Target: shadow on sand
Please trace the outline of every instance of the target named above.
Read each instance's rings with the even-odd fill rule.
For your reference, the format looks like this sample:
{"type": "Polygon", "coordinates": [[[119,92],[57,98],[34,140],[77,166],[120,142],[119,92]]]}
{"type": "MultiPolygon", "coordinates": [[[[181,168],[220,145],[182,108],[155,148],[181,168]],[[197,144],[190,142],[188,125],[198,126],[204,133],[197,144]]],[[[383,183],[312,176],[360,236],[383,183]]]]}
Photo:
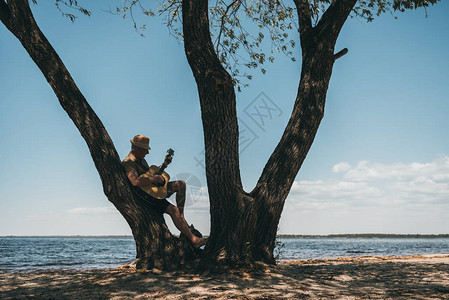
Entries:
{"type": "Polygon", "coordinates": [[[350,298],[354,299],[381,298],[410,299],[449,298],[449,259],[443,260],[424,259],[419,261],[395,260],[372,261],[356,260],[337,262],[321,262],[293,264],[283,264],[250,274],[242,272],[215,274],[196,274],[181,272],[144,273],[129,269],[116,269],[106,270],[39,272],[0,274],[0,298],[25,298],[32,297],[52,299],[79,298],[92,299],[119,298],[197,298],[201,299],[220,298],[237,298],[241,299],[254,298],[350,298]]]}

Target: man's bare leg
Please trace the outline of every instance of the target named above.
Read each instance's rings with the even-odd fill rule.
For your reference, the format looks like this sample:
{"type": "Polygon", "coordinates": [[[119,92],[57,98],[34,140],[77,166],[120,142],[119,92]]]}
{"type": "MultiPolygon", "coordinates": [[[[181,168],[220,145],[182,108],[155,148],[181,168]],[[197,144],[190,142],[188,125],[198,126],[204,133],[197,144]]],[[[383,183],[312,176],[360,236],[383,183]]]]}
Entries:
{"type": "Polygon", "coordinates": [[[173,205],[169,205],[166,210],[166,213],[169,214],[173,221],[175,225],[181,232],[183,234],[193,243],[195,248],[198,248],[206,244],[207,240],[208,239],[202,238],[200,238],[192,234],[188,225],[186,221],[181,213],[179,208],[173,205]]]}
{"type": "Polygon", "coordinates": [[[179,208],[181,215],[183,215],[186,197],[186,184],[184,181],[180,180],[179,181],[175,181],[171,182],[168,183],[168,193],[167,198],[171,196],[174,193],[176,193],[176,199],[177,207],[179,208]]]}

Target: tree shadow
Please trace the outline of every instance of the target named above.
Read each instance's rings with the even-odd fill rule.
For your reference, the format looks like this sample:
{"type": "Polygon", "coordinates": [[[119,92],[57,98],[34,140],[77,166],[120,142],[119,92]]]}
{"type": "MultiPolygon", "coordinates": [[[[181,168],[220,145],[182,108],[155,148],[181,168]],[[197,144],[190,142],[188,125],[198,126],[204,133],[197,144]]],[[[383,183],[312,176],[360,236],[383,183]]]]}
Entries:
{"type": "Polygon", "coordinates": [[[104,270],[43,272],[0,274],[0,298],[27,298],[32,297],[48,299],[83,298],[89,299],[120,298],[134,298],[138,297],[149,298],[238,298],[242,299],[251,298],[334,298],[349,297],[362,299],[373,298],[403,298],[426,299],[430,297],[449,298],[449,265],[444,263],[436,263],[397,261],[385,261],[377,262],[363,261],[353,262],[329,262],[298,264],[283,264],[276,266],[267,266],[263,269],[249,273],[242,271],[230,271],[219,274],[180,272],[140,272],[133,269],[116,269],[104,270]]]}

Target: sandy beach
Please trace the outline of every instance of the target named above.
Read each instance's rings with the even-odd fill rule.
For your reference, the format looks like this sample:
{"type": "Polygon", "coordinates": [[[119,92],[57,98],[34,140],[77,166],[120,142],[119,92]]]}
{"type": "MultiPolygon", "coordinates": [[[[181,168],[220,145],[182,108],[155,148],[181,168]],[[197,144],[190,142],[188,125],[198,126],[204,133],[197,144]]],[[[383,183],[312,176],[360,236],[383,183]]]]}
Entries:
{"type": "Polygon", "coordinates": [[[41,299],[65,299],[69,298],[100,299],[127,299],[131,298],[144,299],[151,298],[184,299],[190,298],[205,299],[288,299],[294,298],[373,299],[449,299],[449,254],[433,255],[402,257],[382,257],[364,256],[357,258],[345,258],[318,260],[283,262],[275,266],[266,266],[263,270],[250,274],[242,271],[217,274],[204,273],[200,274],[185,272],[161,272],[157,271],[141,272],[129,267],[121,267],[112,269],[80,271],[74,270],[0,274],[0,299],[35,297],[41,299]]]}

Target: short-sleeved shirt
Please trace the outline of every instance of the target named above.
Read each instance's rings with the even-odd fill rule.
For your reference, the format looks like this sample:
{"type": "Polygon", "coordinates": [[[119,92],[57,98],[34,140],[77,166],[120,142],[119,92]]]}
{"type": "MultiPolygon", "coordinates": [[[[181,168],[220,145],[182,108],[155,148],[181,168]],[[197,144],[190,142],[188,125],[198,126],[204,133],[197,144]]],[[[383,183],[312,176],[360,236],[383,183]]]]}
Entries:
{"type": "MultiPolygon", "coordinates": [[[[144,174],[150,169],[145,159],[138,159],[130,152],[128,156],[121,162],[124,167],[127,175],[131,172],[137,172],[137,176],[144,174]]],[[[171,204],[165,199],[157,199],[146,193],[145,191],[138,187],[134,187],[134,190],[138,196],[148,204],[154,209],[162,214],[166,212],[167,207],[171,204]]]]}

